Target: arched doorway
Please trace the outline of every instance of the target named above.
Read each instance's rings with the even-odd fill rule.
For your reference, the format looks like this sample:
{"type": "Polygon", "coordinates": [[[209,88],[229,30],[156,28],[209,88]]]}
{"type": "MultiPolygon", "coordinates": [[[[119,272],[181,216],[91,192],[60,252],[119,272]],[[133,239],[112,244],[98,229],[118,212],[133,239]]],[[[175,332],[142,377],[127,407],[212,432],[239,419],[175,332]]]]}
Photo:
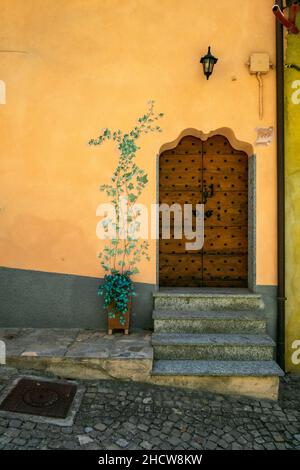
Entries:
{"type": "Polygon", "coordinates": [[[200,250],[186,250],[184,235],[181,239],[174,239],[174,227],[171,222],[171,236],[169,240],[162,239],[160,222],[159,257],[159,285],[169,287],[248,287],[248,157],[251,152],[252,146],[234,141],[233,134],[229,132],[212,133],[206,136],[199,132],[186,132],[172,144],[163,147],[159,157],[159,203],[171,205],[176,203],[181,205],[188,204],[204,204],[204,247],[200,250]]]}

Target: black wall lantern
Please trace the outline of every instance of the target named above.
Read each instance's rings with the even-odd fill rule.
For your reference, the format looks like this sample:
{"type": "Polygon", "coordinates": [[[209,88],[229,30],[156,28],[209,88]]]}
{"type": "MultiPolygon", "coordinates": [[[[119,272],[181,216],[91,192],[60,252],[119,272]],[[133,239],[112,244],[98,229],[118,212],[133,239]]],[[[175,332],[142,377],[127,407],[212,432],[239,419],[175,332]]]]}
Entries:
{"type": "Polygon", "coordinates": [[[203,66],[204,75],[205,75],[207,80],[208,80],[213,71],[215,63],[216,64],[218,60],[218,59],[211,54],[211,49],[209,45],[207,54],[201,58],[200,62],[203,66]]]}

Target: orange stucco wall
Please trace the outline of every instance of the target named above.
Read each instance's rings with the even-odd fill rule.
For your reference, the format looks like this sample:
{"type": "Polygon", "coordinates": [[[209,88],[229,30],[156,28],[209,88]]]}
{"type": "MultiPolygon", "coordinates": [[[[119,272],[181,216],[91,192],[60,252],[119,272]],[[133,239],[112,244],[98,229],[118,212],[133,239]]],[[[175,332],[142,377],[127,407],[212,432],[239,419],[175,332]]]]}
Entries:
{"type": "MultiPolygon", "coordinates": [[[[173,140],[185,129],[191,127],[206,132],[225,126],[231,128],[238,139],[254,144],[257,126],[275,126],[275,71],[270,72],[264,79],[265,112],[263,122],[258,117],[258,84],[255,76],[250,76],[245,65],[251,52],[266,51],[275,60],[274,18],[270,12],[273,0],[232,0],[228,2],[217,0],[216,7],[204,0],[1,0],[0,79],[5,81],[7,89],[6,105],[0,105],[0,184],[1,192],[0,207],[0,262],[2,266],[92,276],[102,275],[96,255],[101,249],[101,242],[96,237],[96,207],[105,200],[98,187],[107,181],[116,163],[117,154],[111,145],[90,148],[87,144],[89,139],[97,136],[102,127],[127,129],[131,127],[136,117],[143,113],[149,99],[155,99],[157,110],[165,113],[162,134],[142,137],[139,162],[148,171],[150,181],[141,202],[155,202],[156,184],[156,155],[163,144],[173,140]],[[208,82],[204,77],[198,60],[209,45],[219,60],[213,76],[208,82]]],[[[257,284],[276,285],[276,142],[270,146],[255,148],[257,156],[257,284]]],[[[152,261],[142,264],[137,280],[144,282],[156,282],[155,242],[151,242],[152,261]]]]}

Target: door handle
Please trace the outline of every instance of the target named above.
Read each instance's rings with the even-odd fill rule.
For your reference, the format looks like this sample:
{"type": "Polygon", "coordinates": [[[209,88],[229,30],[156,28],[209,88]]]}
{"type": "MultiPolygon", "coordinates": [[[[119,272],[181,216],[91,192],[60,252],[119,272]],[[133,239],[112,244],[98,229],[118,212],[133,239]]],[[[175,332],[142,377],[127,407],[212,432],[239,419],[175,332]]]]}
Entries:
{"type": "Polygon", "coordinates": [[[210,218],[213,214],[213,210],[207,210],[205,213],[205,217],[208,218],[210,218]]]}
{"type": "Polygon", "coordinates": [[[210,191],[209,193],[206,186],[204,186],[203,197],[203,204],[205,204],[207,203],[207,199],[213,197],[214,195],[214,184],[210,184],[209,187],[210,191]]]}

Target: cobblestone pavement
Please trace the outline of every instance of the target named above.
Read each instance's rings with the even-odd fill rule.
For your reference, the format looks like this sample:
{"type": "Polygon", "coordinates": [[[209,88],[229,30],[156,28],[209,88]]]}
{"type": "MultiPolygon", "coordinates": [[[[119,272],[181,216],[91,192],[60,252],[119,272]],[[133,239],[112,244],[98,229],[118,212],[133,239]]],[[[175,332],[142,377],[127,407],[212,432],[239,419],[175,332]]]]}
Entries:
{"type": "MultiPolygon", "coordinates": [[[[286,376],[281,383],[280,398],[278,403],[230,396],[225,396],[207,393],[118,381],[87,381],[82,383],[87,387],[73,427],[63,427],[42,423],[35,423],[29,420],[0,418],[0,449],[74,449],[111,450],[115,449],[168,450],[237,449],[265,449],[269,450],[300,449],[300,376],[286,376]]],[[[0,371],[0,393],[19,375],[41,375],[36,372],[28,371],[24,372],[2,367],[0,371]]]]}

